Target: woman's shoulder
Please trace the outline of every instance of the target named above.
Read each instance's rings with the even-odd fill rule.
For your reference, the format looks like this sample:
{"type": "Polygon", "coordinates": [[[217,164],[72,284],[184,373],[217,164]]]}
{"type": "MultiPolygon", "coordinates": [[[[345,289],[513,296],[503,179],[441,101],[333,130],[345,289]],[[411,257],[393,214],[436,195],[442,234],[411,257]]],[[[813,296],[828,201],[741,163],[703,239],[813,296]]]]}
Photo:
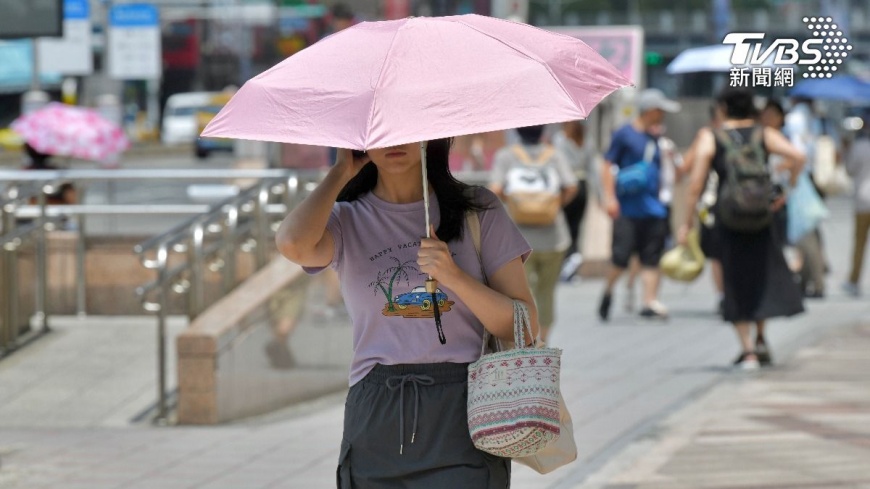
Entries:
{"type": "Polygon", "coordinates": [[[470,196],[473,204],[488,210],[490,208],[495,204],[500,202],[495,193],[483,186],[472,186],[470,189],[470,196]]]}
{"type": "Polygon", "coordinates": [[[332,213],[338,216],[345,215],[351,215],[361,211],[365,206],[366,197],[368,194],[366,193],[351,201],[338,201],[334,203],[332,213]]]}

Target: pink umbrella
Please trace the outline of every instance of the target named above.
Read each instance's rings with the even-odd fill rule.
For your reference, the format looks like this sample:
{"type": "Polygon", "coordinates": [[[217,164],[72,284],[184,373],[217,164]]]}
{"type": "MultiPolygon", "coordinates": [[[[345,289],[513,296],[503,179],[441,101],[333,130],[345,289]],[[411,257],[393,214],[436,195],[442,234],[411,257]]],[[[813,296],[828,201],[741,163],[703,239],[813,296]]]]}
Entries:
{"type": "Polygon", "coordinates": [[[597,103],[614,90],[632,84],[618,70],[580,40],[511,21],[475,15],[417,18],[378,22],[364,22],[337,33],[300,52],[247,82],[205,129],[201,135],[330,146],[364,150],[432,139],[586,118],[597,103]]]}
{"type": "MultiPolygon", "coordinates": [[[[349,148],[360,150],[421,142],[426,236],[430,237],[429,199],[425,145],[427,140],[586,118],[594,106],[615,90],[632,83],[583,41],[519,23],[475,15],[412,18],[380,22],[364,22],[333,35],[300,52],[247,82],[202,132],[202,136],[235,138],[349,148]]],[[[445,342],[438,307],[433,309],[440,342],[445,342]]],[[[425,289],[435,297],[437,284],[430,276],[425,289]]]]}
{"type": "Polygon", "coordinates": [[[11,124],[11,128],[21,136],[28,144],[41,153],[102,162],[112,159],[129,147],[129,142],[122,129],[93,110],[56,103],[51,103],[47,106],[18,118],[11,124]]]}

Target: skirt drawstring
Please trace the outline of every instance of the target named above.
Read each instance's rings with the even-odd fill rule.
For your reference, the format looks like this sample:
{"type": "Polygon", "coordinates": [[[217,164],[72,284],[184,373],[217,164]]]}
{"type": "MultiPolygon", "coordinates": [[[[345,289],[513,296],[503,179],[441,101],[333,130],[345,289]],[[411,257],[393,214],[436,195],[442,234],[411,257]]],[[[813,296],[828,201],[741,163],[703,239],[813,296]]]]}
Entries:
{"type": "Polygon", "coordinates": [[[419,392],[419,385],[430,386],[436,382],[433,377],[426,375],[407,374],[391,377],[386,380],[387,387],[392,391],[399,390],[400,395],[399,412],[399,417],[400,427],[399,431],[400,441],[400,446],[399,455],[403,454],[404,438],[404,390],[405,384],[409,382],[413,385],[415,393],[414,404],[414,414],[412,426],[412,434],[411,443],[414,444],[418,420],[419,392]]]}

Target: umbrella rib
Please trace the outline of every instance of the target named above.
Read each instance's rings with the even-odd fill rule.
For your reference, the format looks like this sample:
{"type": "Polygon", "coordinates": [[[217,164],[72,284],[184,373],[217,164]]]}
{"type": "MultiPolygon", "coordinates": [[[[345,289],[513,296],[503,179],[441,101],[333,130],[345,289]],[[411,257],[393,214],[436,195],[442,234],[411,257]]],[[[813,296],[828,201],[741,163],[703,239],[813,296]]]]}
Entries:
{"type": "MultiPolygon", "coordinates": [[[[584,105],[573,97],[561,82],[555,75],[546,62],[522,50],[500,38],[492,35],[480,29],[475,26],[458,19],[450,19],[450,21],[460,23],[483,35],[500,43],[506,46],[529,59],[534,61],[542,66],[546,69],[550,76],[568,98],[577,105],[583,113],[588,115],[584,105]]],[[[584,44],[582,40],[571,38],[584,44]]],[[[533,27],[537,29],[541,28],[533,27]]]]}
{"type": "Polygon", "coordinates": [[[366,130],[366,140],[364,143],[364,150],[368,150],[369,139],[371,135],[371,129],[373,124],[374,110],[376,105],[376,101],[381,82],[388,63],[390,59],[390,55],[395,45],[398,34],[407,24],[407,22],[394,31],[394,34],[384,58],[384,62],[378,75],[378,78],[373,89],[373,95],[366,130]]]}

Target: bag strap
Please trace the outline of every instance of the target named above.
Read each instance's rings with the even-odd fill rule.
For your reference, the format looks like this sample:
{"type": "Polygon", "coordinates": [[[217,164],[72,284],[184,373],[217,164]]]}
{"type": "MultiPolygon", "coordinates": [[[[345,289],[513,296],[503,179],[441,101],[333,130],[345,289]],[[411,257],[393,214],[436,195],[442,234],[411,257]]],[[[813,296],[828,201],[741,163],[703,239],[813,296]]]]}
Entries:
{"type": "Polygon", "coordinates": [[[713,130],[714,135],[714,139],[718,141],[723,147],[725,151],[726,178],[730,184],[738,184],[737,168],[734,167],[737,165],[727,164],[729,157],[739,163],[740,159],[740,149],[730,135],[726,131],[721,128],[717,128],[713,130]]]}
{"type": "Polygon", "coordinates": [[[527,306],[520,301],[514,299],[513,303],[514,313],[514,344],[522,348],[526,345],[525,337],[526,329],[528,329],[528,338],[532,339],[533,337],[530,317],[527,306]]]}
{"type": "MultiPolygon", "coordinates": [[[[513,300],[514,314],[514,335],[515,345],[526,345],[525,338],[526,328],[528,331],[528,338],[533,338],[530,316],[527,308],[521,301],[513,300]]],[[[483,283],[489,285],[488,279],[483,266],[481,251],[481,237],[480,214],[474,211],[466,212],[466,221],[468,230],[477,256],[481,274],[483,278],[483,283]]],[[[493,337],[497,351],[503,350],[502,345],[500,340],[492,335],[484,327],[483,339],[481,347],[481,356],[485,354],[487,345],[493,337]]]]}
{"type": "Polygon", "coordinates": [[[654,156],[655,155],[656,143],[654,140],[650,140],[646,143],[643,159],[643,161],[651,164],[654,156]]]}
{"type": "Polygon", "coordinates": [[[489,285],[487,276],[483,265],[481,251],[481,226],[479,213],[472,211],[466,212],[466,221],[468,230],[476,253],[481,274],[484,284],[489,285]]]}
{"type": "MultiPolygon", "coordinates": [[[[466,213],[466,224],[475,250],[484,284],[489,285],[488,279],[483,265],[481,251],[481,233],[480,216],[478,212],[474,211],[470,211],[466,213]]],[[[492,335],[484,328],[483,337],[481,347],[481,357],[486,353],[486,347],[494,338],[494,350],[499,352],[503,350],[500,340],[492,335]]]]}
{"type": "Polygon", "coordinates": [[[556,149],[551,145],[546,145],[545,147],[533,162],[524,147],[520,144],[516,144],[512,146],[512,150],[522,163],[526,165],[541,166],[545,165],[553,155],[556,149]]]}

